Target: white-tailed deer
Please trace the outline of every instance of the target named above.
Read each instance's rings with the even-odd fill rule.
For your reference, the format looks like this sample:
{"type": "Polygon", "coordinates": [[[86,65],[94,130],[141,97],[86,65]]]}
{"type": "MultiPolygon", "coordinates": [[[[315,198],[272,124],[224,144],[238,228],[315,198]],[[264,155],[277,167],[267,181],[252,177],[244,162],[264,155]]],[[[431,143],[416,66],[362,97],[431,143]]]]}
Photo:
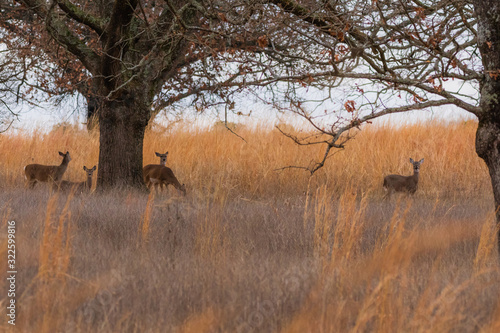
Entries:
{"type": "Polygon", "coordinates": [[[96,165],[89,169],[85,166],[83,166],[83,170],[87,173],[87,180],[82,182],[75,182],[67,181],[63,180],[58,183],[55,183],[56,188],[61,191],[68,191],[73,190],[74,193],[82,193],[86,192],[88,193],[91,191],[93,174],[96,169],[96,165]]]}
{"type": "Polygon", "coordinates": [[[152,169],[149,175],[149,183],[148,187],[155,186],[158,191],[158,187],[163,190],[163,186],[167,187],[169,185],[173,185],[176,189],[180,191],[186,196],[186,188],[185,183],[181,185],[175,176],[171,169],[165,166],[161,166],[161,168],[152,169]]]}
{"type": "Polygon", "coordinates": [[[143,169],[143,173],[144,181],[148,188],[149,186],[150,188],[150,173],[154,170],[161,169],[161,168],[166,166],[168,151],[164,154],[163,154],[156,152],[155,153],[160,159],[160,164],[152,164],[146,165],[143,169]]]}
{"type": "Polygon", "coordinates": [[[49,165],[33,164],[26,165],[24,169],[25,173],[25,177],[27,181],[30,188],[32,189],[37,182],[47,182],[51,183],[60,181],[67,168],[68,165],[71,160],[70,153],[68,152],[65,153],[59,152],[59,155],[63,156],[63,159],[60,165],[56,166],[49,165]]]}
{"type": "Polygon", "coordinates": [[[412,162],[414,173],[410,176],[394,175],[396,174],[389,175],[384,178],[383,188],[387,192],[385,197],[390,197],[393,192],[407,192],[411,194],[415,193],[418,187],[419,173],[420,165],[423,163],[424,159],[419,160],[421,161],[415,162],[411,157],[410,160],[411,164],[412,162]]]}

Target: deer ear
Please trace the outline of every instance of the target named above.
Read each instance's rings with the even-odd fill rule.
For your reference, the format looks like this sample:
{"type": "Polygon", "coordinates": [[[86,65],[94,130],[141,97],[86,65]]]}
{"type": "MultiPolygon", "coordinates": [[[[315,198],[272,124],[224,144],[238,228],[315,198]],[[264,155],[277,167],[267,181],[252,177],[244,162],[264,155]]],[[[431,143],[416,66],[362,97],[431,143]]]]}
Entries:
{"type": "Polygon", "coordinates": [[[168,151],[166,151],[165,155],[168,155],[168,151]]]}
{"type": "Polygon", "coordinates": [[[410,157],[410,161],[413,165],[414,161],[412,158],[411,159],[410,157]]]}
{"type": "Polygon", "coordinates": [[[422,158],[419,162],[420,164],[424,162],[424,158],[422,158]]]}
{"type": "Polygon", "coordinates": [[[64,156],[65,154],[59,151],[59,155],[64,156]]]}
{"type": "Polygon", "coordinates": [[[155,155],[159,157],[160,157],[161,154],[157,152],[155,152],[155,155]]]}
{"type": "Polygon", "coordinates": [[[88,170],[85,165],[84,167],[83,165],[83,170],[86,171],[88,170]]]}
{"type": "Polygon", "coordinates": [[[94,172],[96,170],[96,166],[94,165],[92,169],[94,172]]]}

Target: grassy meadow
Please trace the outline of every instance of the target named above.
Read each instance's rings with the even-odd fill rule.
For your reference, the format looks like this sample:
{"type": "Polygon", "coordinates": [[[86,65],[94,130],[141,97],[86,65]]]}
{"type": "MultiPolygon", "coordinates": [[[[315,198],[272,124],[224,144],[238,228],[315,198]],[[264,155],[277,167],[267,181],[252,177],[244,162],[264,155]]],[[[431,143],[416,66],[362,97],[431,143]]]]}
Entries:
{"type": "Polygon", "coordinates": [[[59,151],[70,151],[72,158],[63,180],[85,181],[83,166],[91,167],[98,162],[98,135],[73,128],[60,128],[49,133],[0,134],[0,262],[5,269],[7,257],[7,221],[16,220],[16,295],[17,313],[15,330],[6,322],[7,291],[6,270],[0,271],[2,316],[0,331],[35,332],[394,332],[498,332],[500,328],[500,274],[493,218],[494,206],[487,168],[474,151],[476,123],[471,121],[452,123],[424,123],[399,127],[365,126],[343,150],[336,152],[314,176],[300,169],[280,169],[287,166],[308,166],[322,157],[324,146],[298,146],[275,130],[260,126],[236,128],[245,141],[221,128],[191,128],[179,126],[167,130],[154,128],[146,133],[143,164],[158,163],[154,153],[169,151],[167,164],[188,190],[185,198],[172,189],[150,196],[133,192],[95,193],[88,195],[54,194],[43,184],[30,191],[24,187],[23,166],[30,163],[60,164],[59,151]],[[418,190],[414,196],[396,195],[384,201],[382,188],[383,176],[393,173],[409,175],[413,172],[408,158],[423,159],[418,190]]]}

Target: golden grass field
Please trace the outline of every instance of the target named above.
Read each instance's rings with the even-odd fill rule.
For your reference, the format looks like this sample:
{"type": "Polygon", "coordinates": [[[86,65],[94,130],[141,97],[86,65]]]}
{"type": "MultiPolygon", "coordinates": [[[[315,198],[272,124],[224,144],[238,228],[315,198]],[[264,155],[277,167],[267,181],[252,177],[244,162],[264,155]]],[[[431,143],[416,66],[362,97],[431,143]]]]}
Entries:
{"type": "MultiPolygon", "coordinates": [[[[397,127],[372,125],[364,128],[314,176],[300,169],[277,170],[290,165],[308,166],[323,155],[323,146],[298,146],[277,131],[261,126],[236,128],[246,142],[219,127],[209,129],[178,126],[168,130],[153,129],[146,133],[143,164],[158,163],[154,152],[169,152],[167,164],[187,187],[187,197],[181,197],[174,188],[153,196],[129,192],[83,195],[53,194],[43,184],[30,191],[24,187],[23,166],[30,163],[60,164],[59,151],[71,151],[72,160],[63,179],[84,181],[83,164],[90,168],[98,161],[98,136],[73,128],[18,134],[0,133],[0,264],[6,268],[7,248],[7,221],[16,220],[16,301],[17,306],[16,331],[4,320],[0,321],[0,331],[41,332],[499,332],[500,328],[500,274],[493,217],[494,208],[487,168],[474,151],[475,121],[451,123],[426,123],[397,127]],[[382,186],[383,176],[391,173],[412,174],[409,158],[423,159],[418,190],[414,196],[396,195],[384,201],[382,186]]],[[[5,270],[1,272],[0,303],[5,312],[7,302],[5,270]]]]}

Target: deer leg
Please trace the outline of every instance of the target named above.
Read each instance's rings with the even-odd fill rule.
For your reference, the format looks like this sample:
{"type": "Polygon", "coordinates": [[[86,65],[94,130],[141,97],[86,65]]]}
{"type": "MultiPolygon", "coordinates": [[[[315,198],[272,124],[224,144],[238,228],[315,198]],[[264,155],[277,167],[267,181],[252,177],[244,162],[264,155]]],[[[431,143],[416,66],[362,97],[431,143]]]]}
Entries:
{"type": "Polygon", "coordinates": [[[390,199],[392,195],[393,191],[393,189],[391,188],[385,188],[384,186],[384,189],[386,192],[383,198],[385,200],[390,199]]]}
{"type": "Polygon", "coordinates": [[[167,184],[163,182],[159,185],[161,186],[161,192],[162,190],[163,194],[168,187],[168,184],[167,184]]]}
{"type": "Polygon", "coordinates": [[[154,185],[156,194],[159,194],[161,191],[161,183],[159,182],[155,182],[154,185]]]}
{"type": "Polygon", "coordinates": [[[146,184],[146,185],[150,191],[156,191],[157,182],[156,179],[153,179],[148,177],[145,182],[146,184]]]}

